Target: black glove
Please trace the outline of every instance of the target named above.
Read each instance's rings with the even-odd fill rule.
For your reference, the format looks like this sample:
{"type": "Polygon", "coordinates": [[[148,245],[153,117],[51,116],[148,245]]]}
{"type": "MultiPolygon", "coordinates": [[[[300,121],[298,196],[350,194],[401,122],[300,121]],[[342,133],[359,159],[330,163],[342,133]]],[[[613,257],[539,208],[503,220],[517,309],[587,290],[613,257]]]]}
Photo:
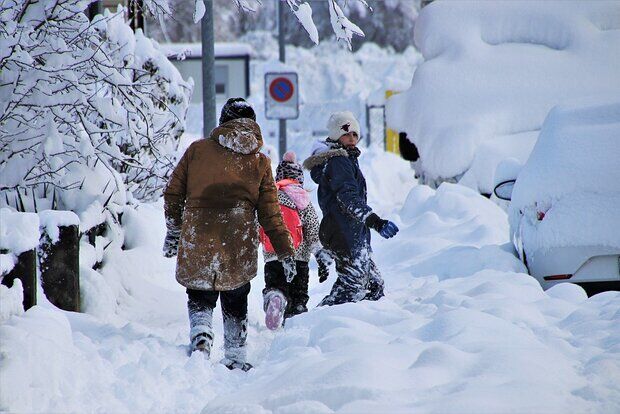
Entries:
{"type": "Polygon", "coordinates": [[[177,255],[178,251],[178,247],[180,236],[180,230],[168,230],[165,238],[163,248],[163,252],[164,256],[169,258],[177,255]]]}
{"type": "Polygon", "coordinates": [[[296,266],[296,262],[294,257],[290,256],[288,256],[281,260],[283,267],[284,272],[287,282],[289,283],[293,280],[297,273],[296,266]]]}
{"type": "Polygon", "coordinates": [[[329,275],[329,267],[324,264],[325,263],[319,262],[318,263],[318,270],[319,282],[322,283],[324,282],[328,279],[329,275]]]}
{"type": "Polygon", "coordinates": [[[373,229],[379,233],[383,237],[387,239],[392,237],[397,234],[399,230],[397,226],[393,222],[386,220],[381,219],[377,214],[373,213],[366,218],[365,224],[369,227],[373,229]]]}
{"type": "Polygon", "coordinates": [[[329,251],[323,249],[319,249],[315,254],[315,258],[318,264],[318,268],[319,282],[322,283],[328,279],[329,273],[329,266],[333,263],[333,259],[329,251]]]}

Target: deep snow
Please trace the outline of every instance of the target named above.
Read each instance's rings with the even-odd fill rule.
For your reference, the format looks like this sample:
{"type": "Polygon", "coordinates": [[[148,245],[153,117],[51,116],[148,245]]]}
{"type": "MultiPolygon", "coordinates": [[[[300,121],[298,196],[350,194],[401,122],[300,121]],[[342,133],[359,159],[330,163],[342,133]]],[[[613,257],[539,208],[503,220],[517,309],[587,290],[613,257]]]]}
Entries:
{"type": "MultiPolygon", "coordinates": [[[[199,354],[186,357],[188,327],[184,290],[174,281],[174,261],[160,255],[165,230],[161,203],[143,204],[123,220],[128,250],[105,253],[103,275],[93,272],[82,283],[86,314],[58,311],[40,296],[39,305],[0,324],[0,384],[0,410],[11,412],[195,412],[212,413],[451,412],[585,412],[608,413],[620,411],[620,293],[610,292],[588,298],[580,287],[564,284],[544,292],[513,255],[508,239],[507,215],[497,206],[468,188],[444,183],[438,190],[416,185],[406,162],[375,149],[362,155],[361,164],[368,178],[371,202],[380,215],[393,218],[402,229],[396,238],[382,241],[373,235],[377,261],[386,281],[386,296],[383,300],[316,309],[290,320],[285,329],[273,333],[264,327],[261,296],[262,274],[254,280],[250,300],[249,359],[256,367],[251,372],[230,371],[217,362],[223,355],[220,307],[214,317],[216,340],[211,362],[199,354]]],[[[315,269],[311,273],[311,307],[327,293],[335,278],[333,271],[328,282],[319,286],[315,269]]],[[[6,316],[18,290],[1,287],[2,316],[6,316]]]]}

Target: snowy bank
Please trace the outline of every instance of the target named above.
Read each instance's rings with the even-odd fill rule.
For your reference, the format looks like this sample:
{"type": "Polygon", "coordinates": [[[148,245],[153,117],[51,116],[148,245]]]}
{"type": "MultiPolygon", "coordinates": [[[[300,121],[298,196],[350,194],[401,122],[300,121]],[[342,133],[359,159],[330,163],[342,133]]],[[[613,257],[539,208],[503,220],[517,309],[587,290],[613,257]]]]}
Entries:
{"type": "Polygon", "coordinates": [[[428,182],[456,177],[465,184],[484,193],[492,193],[494,167],[504,158],[515,157],[524,163],[532,148],[545,117],[553,106],[570,99],[592,96],[620,96],[620,90],[620,4],[616,1],[547,1],[541,2],[521,1],[501,2],[479,1],[437,1],[422,10],[415,27],[415,42],[425,59],[414,74],[411,90],[388,100],[387,121],[391,128],[407,132],[410,139],[418,146],[421,156],[421,172],[428,182]]]}

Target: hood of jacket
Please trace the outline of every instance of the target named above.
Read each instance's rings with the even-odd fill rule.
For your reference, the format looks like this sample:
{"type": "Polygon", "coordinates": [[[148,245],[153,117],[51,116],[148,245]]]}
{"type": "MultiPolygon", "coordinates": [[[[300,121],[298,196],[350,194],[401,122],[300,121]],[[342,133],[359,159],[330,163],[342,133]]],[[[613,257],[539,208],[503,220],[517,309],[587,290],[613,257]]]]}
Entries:
{"type": "Polygon", "coordinates": [[[303,163],[303,167],[308,170],[312,170],[314,167],[319,166],[327,162],[331,158],[338,156],[343,156],[348,157],[348,152],[344,148],[331,145],[324,141],[317,141],[313,146],[312,151],[312,155],[307,158],[303,163]]]}
{"type": "Polygon", "coordinates": [[[211,137],[222,146],[234,152],[241,154],[253,154],[259,151],[263,144],[262,136],[259,125],[251,119],[247,118],[239,118],[224,123],[214,129],[211,134],[211,137]]]}

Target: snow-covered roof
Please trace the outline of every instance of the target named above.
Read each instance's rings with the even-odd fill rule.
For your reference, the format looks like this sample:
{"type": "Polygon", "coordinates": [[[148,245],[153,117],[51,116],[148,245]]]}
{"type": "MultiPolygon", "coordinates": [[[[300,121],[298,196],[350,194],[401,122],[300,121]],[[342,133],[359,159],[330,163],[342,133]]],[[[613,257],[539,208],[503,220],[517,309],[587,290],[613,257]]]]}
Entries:
{"type": "MultiPolygon", "coordinates": [[[[202,54],[202,43],[161,43],[160,47],[168,57],[184,56],[186,58],[199,58],[202,54]]],[[[249,44],[241,43],[215,43],[215,57],[223,58],[237,56],[251,56],[253,53],[253,49],[249,44]]]]}

